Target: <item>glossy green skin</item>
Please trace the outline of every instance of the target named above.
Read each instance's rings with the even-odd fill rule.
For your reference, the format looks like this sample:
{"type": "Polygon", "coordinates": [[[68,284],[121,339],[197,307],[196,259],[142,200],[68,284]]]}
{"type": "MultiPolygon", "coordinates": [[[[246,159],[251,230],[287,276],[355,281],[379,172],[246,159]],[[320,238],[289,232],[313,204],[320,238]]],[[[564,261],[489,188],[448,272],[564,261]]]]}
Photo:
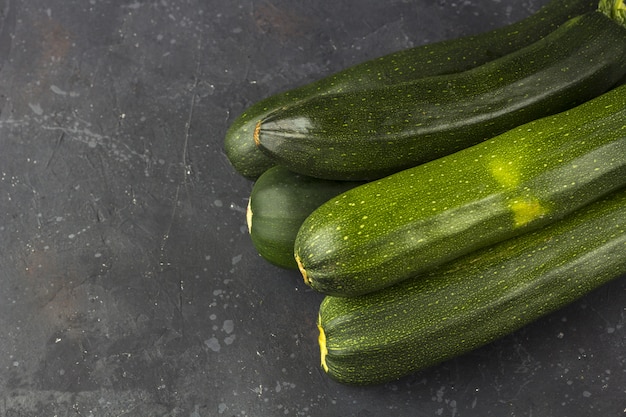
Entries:
{"type": "Polygon", "coordinates": [[[294,244],[297,233],[304,220],[317,208],[335,196],[364,183],[356,182],[321,180],[294,173],[283,167],[276,166],[269,169],[258,178],[253,187],[247,210],[247,219],[250,236],[255,247],[261,256],[274,265],[288,269],[297,269],[297,264],[294,257],[294,244]]]}
{"type": "Polygon", "coordinates": [[[622,189],[604,200],[597,201],[544,229],[518,237],[464,257],[424,275],[370,295],[350,298],[326,297],[320,306],[319,325],[325,334],[325,365],[330,376],[342,382],[352,384],[373,384],[395,379],[480,347],[512,332],[564,306],[603,284],[626,274],[626,189],[622,189]]]}
{"type": "Polygon", "coordinates": [[[534,121],[487,141],[451,155],[355,188],[324,204],[305,220],[296,238],[295,255],[300,259],[306,283],[320,292],[331,295],[352,296],[372,292],[417,275],[460,256],[550,223],[626,184],[626,86],[622,86],[566,112],[534,121]]]}
{"type": "Polygon", "coordinates": [[[262,120],[258,136],[259,148],[281,164],[297,172],[315,177],[340,180],[372,180],[449,154],[480,142],[529,121],[565,110],[605,92],[626,74],[626,29],[598,11],[574,18],[532,45],[465,72],[420,79],[409,83],[318,97],[284,109],[274,111],[262,120]]]}
{"type": "Polygon", "coordinates": [[[276,163],[257,149],[253,139],[253,134],[257,121],[264,118],[274,110],[290,106],[315,97],[342,92],[355,91],[406,82],[419,78],[462,71],[472,68],[521,48],[538,40],[572,17],[597,9],[597,0],[553,0],[536,13],[516,23],[484,33],[420,46],[389,54],[385,56],[359,64],[317,81],[267,98],[256,103],[235,119],[226,134],[225,141],[225,152],[234,168],[245,177],[255,179],[271,166],[276,163]]]}

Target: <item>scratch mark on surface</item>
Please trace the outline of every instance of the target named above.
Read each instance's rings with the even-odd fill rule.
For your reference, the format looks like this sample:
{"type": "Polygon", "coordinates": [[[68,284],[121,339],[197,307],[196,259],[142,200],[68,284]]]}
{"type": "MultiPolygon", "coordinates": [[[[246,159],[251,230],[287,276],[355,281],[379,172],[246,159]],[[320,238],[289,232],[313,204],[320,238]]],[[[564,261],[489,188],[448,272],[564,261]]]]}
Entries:
{"type": "Polygon", "coordinates": [[[175,194],[173,206],[169,221],[166,229],[164,233],[161,241],[160,252],[160,266],[162,271],[166,265],[167,267],[168,264],[165,260],[165,250],[172,228],[177,210],[177,207],[179,199],[180,190],[181,186],[177,185],[175,194]]]}
{"type": "Polygon", "coordinates": [[[191,96],[188,115],[185,125],[185,129],[183,142],[182,157],[183,179],[181,184],[176,187],[173,205],[169,223],[161,241],[160,254],[161,259],[160,264],[161,268],[166,267],[165,256],[165,250],[171,231],[179,202],[180,196],[181,186],[185,187],[194,181],[191,178],[193,171],[193,167],[189,155],[189,144],[191,133],[192,121],[196,105],[197,95],[197,88],[200,80],[198,76],[200,65],[199,59],[197,62],[193,85],[191,87],[191,96]]]}
{"type": "Polygon", "coordinates": [[[115,159],[121,162],[129,162],[134,156],[142,161],[148,162],[148,156],[138,152],[130,147],[129,145],[110,136],[97,133],[93,131],[88,127],[82,127],[77,124],[72,127],[59,126],[41,125],[42,129],[53,131],[60,131],[64,139],[67,137],[72,140],[85,144],[90,148],[104,147],[115,159]]]}
{"type": "Polygon", "coordinates": [[[57,140],[54,148],[53,149],[51,154],[46,163],[45,169],[48,169],[56,154],[63,141],[65,135],[65,131],[61,131],[61,132],[57,138],[57,140]]]}
{"type": "Polygon", "coordinates": [[[189,158],[189,141],[191,133],[191,129],[192,121],[196,104],[198,82],[199,62],[198,60],[194,78],[194,82],[191,89],[191,95],[190,106],[187,120],[185,124],[185,132],[183,146],[182,161],[184,172],[184,183],[186,184],[189,177],[192,173],[192,167],[189,158]]]}
{"type": "Polygon", "coordinates": [[[42,228],[41,215],[39,200],[39,194],[36,188],[32,184],[29,177],[28,173],[25,173],[24,178],[24,184],[29,187],[32,193],[32,203],[38,228],[42,228]]]}

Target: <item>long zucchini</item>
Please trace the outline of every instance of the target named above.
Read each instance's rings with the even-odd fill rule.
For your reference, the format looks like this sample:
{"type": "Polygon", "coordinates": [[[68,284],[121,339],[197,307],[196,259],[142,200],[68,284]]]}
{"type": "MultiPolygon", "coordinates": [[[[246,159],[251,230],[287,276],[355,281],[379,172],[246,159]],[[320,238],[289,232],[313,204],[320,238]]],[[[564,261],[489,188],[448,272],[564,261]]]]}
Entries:
{"type": "Polygon", "coordinates": [[[402,84],[320,96],[274,111],[258,121],[254,135],[258,147],[282,165],[294,171],[315,177],[340,180],[372,180],[441,157],[475,144],[534,119],[563,111],[607,91],[626,73],[626,28],[618,17],[626,14],[623,0],[604,1],[603,9],[573,18],[539,41],[517,51],[464,72],[424,78],[402,84]]]}
{"type": "Polygon", "coordinates": [[[468,36],[420,46],[397,52],[359,64],[317,81],[267,98],[256,103],[235,119],[226,134],[225,141],[225,151],[234,168],[244,176],[255,179],[275,163],[256,148],[253,138],[253,134],[257,121],[266,117],[270,112],[314,97],[341,92],[354,91],[377,86],[401,83],[428,76],[458,72],[477,66],[521,48],[538,40],[569,19],[597,8],[597,0],[552,0],[534,14],[516,23],[474,36],[468,36]]]}
{"type": "Polygon", "coordinates": [[[277,266],[288,269],[298,269],[294,256],[294,244],[297,233],[303,222],[314,210],[327,201],[336,196],[363,183],[358,182],[322,180],[294,173],[281,166],[274,166],[262,174],[254,184],[250,197],[247,209],[247,223],[252,242],[260,255],[269,262],[277,266]]]}
{"type": "Polygon", "coordinates": [[[546,228],[515,238],[459,259],[416,279],[409,280],[379,292],[359,297],[325,297],[320,307],[318,323],[322,367],[333,379],[350,384],[373,384],[395,379],[480,347],[514,331],[539,318],[564,306],[603,284],[626,274],[626,188],[588,206],[546,228]]]}
{"type": "Polygon", "coordinates": [[[490,140],[439,159],[354,188],[322,205],[305,220],[296,238],[295,254],[305,280],[311,287],[325,294],[348,296],[369,293],[417,275],[460,256],[550,223],[626,184],[626,84],[566,112],[533,121],[490,140]]]}

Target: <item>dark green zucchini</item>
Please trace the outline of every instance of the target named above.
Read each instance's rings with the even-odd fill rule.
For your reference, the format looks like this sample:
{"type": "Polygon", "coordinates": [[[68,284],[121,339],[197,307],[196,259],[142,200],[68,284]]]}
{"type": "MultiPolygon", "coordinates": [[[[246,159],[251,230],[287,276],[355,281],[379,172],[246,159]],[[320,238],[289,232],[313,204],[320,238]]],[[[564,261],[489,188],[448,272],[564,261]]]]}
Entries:
{"type": "Polygon", "coordinates": [[[321,304],[318,321],[322,368],[334,379],[348,384],[368,384],[384,382],[401,377],[492,342],[575,300],[601,285],[626,274],[626,188],[588,206],[544,229],[515,238],[456,260],[421,277],[409,280],[379,292],[359,297],[326,297],[321,304]]]}
{"type": "Polygon", "coordinates": [[[305,280],[314,289],[330,295],[351,296],[372,292],[417,275],[460,256],[548,224],[626,184],[626,86],[621,86],[571,110],[528,123],[493,139],[439,159],[354,188],[320,206],[305,220],[296,238],[295,254],[305,280]]]}
{"type": "Polygon", "coordinates": [[[294,244],[297,233],[304,220],[318,207],[327,201],[343,192],[362,184],[364,182],[333,181],[317,179],[294,173],[283,167],[276,166],[269,169],[258,178],[253,187],[247,209],[247,222],[250,235],[253,243],[260,255],[274,265],[289,269],[298,269],[294,256],[294,244]]]}
{"type": "MultiPolygon", "coordinates": [[[[534,119],[563,111],[602,93],[615,85],[626,73],[626,28],[598,10],[572,19],[539,41],[517,51],[464,72],[431,77],[386,87],[366,89],[317,97],[272,112],[257,123],[254,137],[259,148],[279,163],[294,171],[315,177],[340,180],[372,180],[441,157],[475,144],[534,119]]],[[[606,3],[623,5],[623,0],[614,0],[606,3]]]]}
{"type": "Polygon", "coordinates": [[[256,148],[253,138],[253,134],[257,121],[264,118],[272,111],[315,97],[328,94],[366,89],[379,86],[400,83],[428,76],[464,71],[531,44],[552,31],[561,24],[571,18],[597,8],[597,0],[552,0],[534,14],[516,23],[474,36],[468,36],[420,46],[397,52],[356,65],[340,72],[304,86],[271,96],[253,105],[235,119],[226,134],[225,143],[225,153],[235,169],[246,177],[254,179],[275,163],[256,148]]]}

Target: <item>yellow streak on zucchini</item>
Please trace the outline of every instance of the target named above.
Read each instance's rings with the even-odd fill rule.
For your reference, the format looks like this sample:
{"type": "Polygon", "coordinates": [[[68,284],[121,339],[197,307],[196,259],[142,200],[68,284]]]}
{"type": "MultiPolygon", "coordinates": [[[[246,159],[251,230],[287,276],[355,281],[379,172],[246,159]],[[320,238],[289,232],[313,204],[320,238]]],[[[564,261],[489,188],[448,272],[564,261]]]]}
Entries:
{"type": "Polygon", "coordinates": [[[538,199],[532,197],[521,200],[515,200],[510,206],[514,216],[515,227],[519,227],[524,226],[529,223],[544,216],[549,211],[546,207],[542,205],[538,199]]]}
{"type": "Polygon", "coordinates": [[[498,159],[490,162],[489,167],[492,175],[497,182],[506,188],[512,188],[516,187],[519,183],[519,179],[520,175],[519,170],[513,166],[512,162],[505,162],[498,159]]]}

